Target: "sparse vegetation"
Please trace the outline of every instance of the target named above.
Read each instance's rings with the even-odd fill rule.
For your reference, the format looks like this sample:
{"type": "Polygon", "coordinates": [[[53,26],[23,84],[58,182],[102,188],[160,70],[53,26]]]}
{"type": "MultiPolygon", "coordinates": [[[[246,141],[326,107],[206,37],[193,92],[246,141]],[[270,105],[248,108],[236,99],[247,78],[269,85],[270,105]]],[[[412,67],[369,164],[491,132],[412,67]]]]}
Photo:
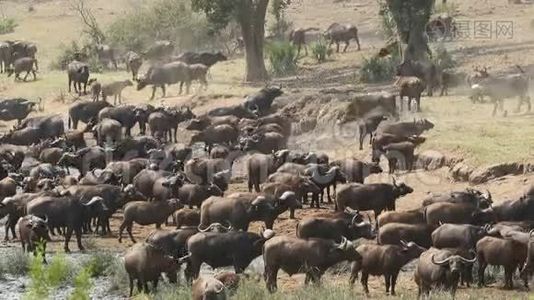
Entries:
{"type": "Polygon", "coordinates": [[[433,52],[433,56],[432,59],[434,63],[438,68],[442,70],[455,68],[457,64],[453,57],[447,50],[444,46],[443,44],[438,44],[435,48],[433,52]]]}
{"type": "Polygon", "coordinates": [[[385,57],[379,57],[375,56],[370,58],[364,58],[360,71],[360,80],[365,83],[375,83],[388,81],[393,79],[395,74],[395,67],[399,64],[399,60],[397,56],[385,57]]]}
{"type": "Polygon", "coordinates": [[[106,33],[109,43],[123,48],[141,52],[151,43],[156,40],[170,40],[176,43],[177,48],[191,50],[196,49],[213,47],[212,42],[216,40],[209,33],[208,24],[205,17],[191,10],[191,0],[158,0],[143,8],[132,12],[116,19],[110,26],[106,33]]]}
{"type": "Polygon", "coordinates": [[[285,11],[289,4],[287,0],[272,0],[271,3],[270,12],[274,18],[274,21],[269,25],[268,30],[271,36],[278,40],[285,40],[285,35],[289,30],[292,26],[293,23],[287,20],[286,16],[285,11]]]}
{"type": "Polygon", "coordinates": [[[117,258],[114,254],[107,252],[103,251],[99,251],[92,254],[89,260],[84,263],[84,268],[89,269],[92,277],[97,277],[106,275],[110,268],[113,267],[115,262],[117,258]]]}
{"type": "Polygon", "coordinates": [[[444,3],[440,2],[436,4],[434,8],[434,13],[437,14],[446,14],[450,16],[454,16],[458,15],[459,9],[459,4],[454,2],[448,2],[444,3]]]}
{"type": "Polygon", "coordinates": [[[314,58],[316,59],[318,63],[321,63],[326,61],[327,57],[328,57],[332,54],[332,50],[324,39],[322,39],[318,41],[311,44],[310,48],[314,58]]]}
{"type": "Polygon", "coordinates": [[[84,268],[80,271],[78,273],[74,279],[74,285],[75,289],[70,296],[69,299],[74,300],[90,300],[89,291],[91,288],[91,276],[95,274],[93,272],[90,266],[84,268]]]}
{"type": "Polygon", "coordinates": [[[114,291],[119,290],[125,290],[129,287],[128,279],[128,275],[124,267],[123,262],[119,259],[114,259],[111,263],[104,274],[109,277],[110,283],[111,283],[110,290],[114,291]]]}
{"type": "Polygon", "coordinates": [[[99,73],[103,71],[104,67],[101,63],[98,58],[94,47],[92,47],[87,43],[81,46],[76,42],[72,41],[70,45],[60,45],[61,50],[59,55],[56,60],[52,62],[51,67],[52,69],[65,70],[68,64],[74,60],[79,60],[85,62],[89,65],[91,72],[99,73]]]}
{"type": "Polygon", "coordinates": [[[28,271],[30,259],[26,253],[24,253],[18,249],[11,248],[9,252],[4,255],[0,256],[0,278],[1,278],[8,274],[17,276],[26,274],[28,271]]]}
{"type": "Polygon", "coordinates": [[[18,25],[15,19],[13,18],[7,17],[4,17],[0,18],[0,34],[5,34],[14,32],[15,29],[18,25]]]}
{"type": "Polygon", "coordinates": [[[281,76],[290,75],[294,74],[297,70],[297,63],[298,59],[296,47],[290,43],[285,41],[276,41],[268,44],[266,47],[267,56],[270,63],[272,75],[273,74],[276,76],[281,76]]]}

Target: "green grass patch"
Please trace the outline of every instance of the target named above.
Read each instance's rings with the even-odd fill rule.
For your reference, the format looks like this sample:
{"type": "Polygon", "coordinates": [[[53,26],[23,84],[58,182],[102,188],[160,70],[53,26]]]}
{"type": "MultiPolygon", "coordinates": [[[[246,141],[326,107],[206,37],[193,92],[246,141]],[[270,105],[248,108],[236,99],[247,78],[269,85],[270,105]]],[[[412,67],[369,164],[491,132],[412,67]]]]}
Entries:
{"type": "Polygon", "coordinates": [[[15,29],[18,25],[15,19],[13,18],[6,17],[2,17],[1,19],[0,17],[0,34],[4,34],[11,33],[15,31],[15,29]]]}

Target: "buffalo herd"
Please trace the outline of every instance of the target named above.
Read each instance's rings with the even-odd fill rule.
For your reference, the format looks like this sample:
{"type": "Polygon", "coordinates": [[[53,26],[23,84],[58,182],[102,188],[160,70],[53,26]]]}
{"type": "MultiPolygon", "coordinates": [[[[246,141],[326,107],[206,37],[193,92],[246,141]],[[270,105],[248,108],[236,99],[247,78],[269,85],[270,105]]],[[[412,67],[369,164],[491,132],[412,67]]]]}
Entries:
{"type": "MultiPolygon", "coordinates": [[[[216,107],[199,116],[189,107],[150,103],[122,105],[122,90],[134,84],[130,79],[103,84],[91,77],[88,63],[76,60],[67,65],[68,84],[76,93],[86,94],[89,85],[93,101],[78,100],[69,107],[67,116],[56,114],[30,116],[41,104],[20,98],[0,100],[0,121],[18,121],[12,129],[0,136],[0,217],[7,217],[4,240],[19,238],[24,251],[36,251],[37,245],[64,236],[64,250],[70,253],[69,242],[74,233],[79,251],[84,251],[83,234],[112,235],[110,220],[114,215],[122,218],[118,232],[119,243],[125,229],[134,245],[124,253],[124,266],[129,276],[131,297],[135,282],[139,291],[149,291],[148,282],[155,289],[163,273],[171,283],[177,283],[182,264],[184,275],[193,288],[193,299],[222,299],[238,285],[241,275],[254,259],[261,256],[265,265],[263,276],[267,290],[276,291],[278,270],[290,274],[305,274],[305,283],[318,283],[325,272],[340,262],[351,262],[351,285],[360,276],[363,291],[369,294],[368,275],[384,276],[386,293],[394,295],[399,272],[409,262],[418,259],[413,274],[421,297],[433,290],[447,290],[454,296],[458,286],[473,284],[473,265],[477,263],[478,286],[485,285],[484,272],[488,265],[503,266],[505,270],[504,286],[513,289],[513,274],[518,270],[525,286],[534,271],[534,187],[518,198],[494,204],[491,194],[470,188],[428,195],[418,209],[396,211],[398,199],[414,192],[414,188],[395,179],[377,183],[365,182],[368,176],[385,172],[379,164],[384,159],[392,176],[400,171],[411,172],[418,168],[416,148],[426,141],[423,134],[436,126],[429,120],[397,121],[408,97],[408,109],[421,110],[421,95],[425,90],[429,96],[438,84],[446,94],[445,76],[435,66],[406,61],[397,68],[399,94],[375,94],[362,96],[361,100],[373,113],[358,117],[359,148],[363,150],[365,137],[370,134],[371,161],[349,158],[334,159],[323,153],[288,149],[294,117],[283,113],[276,100],[284,94],[282,86],[268,85],[233,106],[216,107]],[[294,234],[280,235],[274,231],[281,215],[287,212],[290,219],[297,219],[297,211],[305,208],[332,208],[298,220],[294,234]],[[157,227],[144,241],[137,243],[132,229],[134,225],[157,227]],[[199,275],[203,263],[215,268],[233,267],[234,271],[211,276],[199,275]],[[235,176],[234,164],[243,162],[246,178],[235,176]],[[232,183],[246,181],[245,191],[234,192],[232,183]],[[249,231],[253,222],[261,222],[261,232],[249,231]],[[190,133],[191,139],[186,141],[177,137],[180,131],[190,133]],[[172,230],[161,230],[162,225],[177,227],[172,230]],[[370,240],[357,246],[354,241],[359,239],[370,240]],[[402,98],[398,106],[396,96],[402,98]]],[[[192,80],[198,80],[205,88],[209,67],[228,58],[221,53],[186,52],[174,57],[173,42],[159,40],[141,53],[127,52],[124,60],[139,90],[152,85],[152,99],[158,87],[166,94],[166,86],[179,83],[188,93],[192,80]],[[144,60],[152,64],[143,76],[138,75],[144,60]]],[[[525,102],[529,110],[528,77],[518,65],[519,73],[496,78],[480,67],[467,78],[474,102],[488,96],[495,105],[494,115],[505,98],[519,97],[518,111],[525,102]]],[[[37,70],[36,47],[32,42],[0,42],[1,68],[24,80],[37,70]]],[[[344,52],[353,38],[360,49],[357,28],[352,25],[335,23],[323,34],[339,47],[340,42],[345,42],[344,52]]],[[[109,46],[99,44],[96,48],[100,61],[117,68],[116,52],[109,46]]],[[[307,28],[293,31],[290,38],[300,48],[305,42],[304,34],[315,29],[307,28]]],[[[436,26],[448,26],[447,20],[439,19],[436,26]]],[[[353,120],[339,120],[338,126],[353,120]]]]}
{"type": "MultiPolygon", "coordinates": [[[[118,233],[119,243],[125,228],[131,241],[136,242],[132,229],[135,223],[142,226],[154,224],[157,230],[127,251],[124,257],[125,267],[130,277],[130,294],[136,281],[139,290],[148,290],[148,281],[156,287],[162,273],[174,283],[181,265],[185,264],[184,276],[194,285],[193,293],[226,293],[240,277],[228,272],[222,278],[198,275],[203,262],[214,268],[232,266],[239,275],[257,257],[262,256],[265,264],[264,278],[269,291],[276,291],[278,270],[291,274],[305,273],[307,282],[317,282],[330,267],[344,261],[352,263],[350,282],[354,282],[360,272],[363,289],[368,294],[368,275],[385,276],[386,292],[394,294],[398,274],[405,264],[417,258],[414,276],[421,296],[436,288],[450,290],[453,295],[459,284],[472,284],[473,263],[478,262],[478,285],[484,285],[484,270],[489,265],[505,266],[505,287],[513,288],[513,273],[519,269],[525,285],[534,268],[530,218],[534,211],[534,192],[529,190],[520,198],[493,205],[491,193],[470,189],[428,195],[420,208],[407,211],[396,211],[396,201],[415,189],[394,179],[389,183],[365,183],[367,176],[384,172],[379,163],[383,156],[388,163],[390,174],[418,169],[415,149],[427,139],[421,135],[435,127],[430,120],[396,121],[398,111],[359,119],[361,147],[366,134],[370,134],[371,162],[349,158],[333,160],[323,153],[288,150],[292,119],[278,110],[274,100],[284,94],[281,86],[267,86],[237,105],[217,108],[198,116],[188,107],[141,105],[113,105],[104,100],[74,102],[69,109],[67,127],[60,115],[29,116],[40,104],[22,99],[10,99],[0,102],[3,120],[18,120],[12,131],[0,136],[0,216],[7,216],[5,239],[19,237],[25,250],[34,251],[38,242],[51,241],[53,236],[64,235],[64,250],[70,252],[69,241],[74,233],[79,250],[83,250],[83,233],[111,234],[110,218],[121,210],[122,221],[118,233]],[[288,211],[289,218],[297,218],[297,211],[307,205],[318,208],[330,204],[334,211],[311,215],[298,221],[294,235],[276,235],[274,229],[280,215],[288,211]],[[249,192],[231,192],[228,187],[238,179],[232,176],[234,163],[243,156],[249,192]],[[180,130],[191,131],[191,141],[179,145],[176,132],[180,130]],[[265,228],[259,234],[248,231],[252,222],[261,222],[265,228]],[[174,230],[160,230],[161,225],[169,226],[169,218],[178,227],[174,230]],[[376,243],[352,244],[357,239],[376,240],[376,243]],[[195,149],[205,152],[206,156],[193,155],[195,149]],[[80,122],[85,123],[83,129],[77,129],[80,122]]],[[[371,97],[377,106],[385,105],[382,97],[371,97]]]]}

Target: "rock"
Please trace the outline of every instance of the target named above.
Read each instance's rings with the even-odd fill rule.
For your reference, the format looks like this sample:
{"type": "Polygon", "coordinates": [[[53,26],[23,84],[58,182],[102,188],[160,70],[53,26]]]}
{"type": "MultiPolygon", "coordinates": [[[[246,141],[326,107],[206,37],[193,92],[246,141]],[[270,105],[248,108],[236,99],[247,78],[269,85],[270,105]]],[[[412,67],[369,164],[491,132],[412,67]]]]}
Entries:
{"type": "Polygon", "coordinates": [[[500,164],[497,164],[486,167],[479,168],[472,172],[469,177],[469,181],[473,184],[479,184],[484,183],[492,179],[498,178],[507,175],[516,175],[523,174],[525,170],[525,165],[520,163],[504,163],[500,164]]]}
{"type": "Polygon", "coordinates": [[[421,153],[417,154],[416,164],[416,168],[422,168],[426,170],[435,170],[440,168],[444,166],[446,161],[446,156],[441,153],[437,151],[433,150],[428,150],[421,153]]]}
{"type": "Polygon", "coordinates": [[[475,169],[470,166],[462,162],[459,162],[452,167],[450,171],[451,177],[456,181],[468,181],[471,174],[472,174],[474,170],[475,169]]]}

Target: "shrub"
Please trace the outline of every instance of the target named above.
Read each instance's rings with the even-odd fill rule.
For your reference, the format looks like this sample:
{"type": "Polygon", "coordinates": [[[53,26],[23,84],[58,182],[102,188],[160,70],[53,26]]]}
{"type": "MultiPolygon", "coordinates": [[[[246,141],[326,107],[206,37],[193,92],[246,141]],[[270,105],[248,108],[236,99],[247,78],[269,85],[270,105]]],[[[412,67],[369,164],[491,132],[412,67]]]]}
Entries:
{"type": "Polygon", "coordinates": [[[274,75],[279,76],[290,75],[296,73],[297,67],[297,60],[298,60],[296,47],[289,42],[281,41],[275,41],[267,44],[266,49],[267,55],[271,66],[271,70],[274,75]]]}
{"type": "Polygon", "coordinates": [[[14,275],[23,275],[27,273],[29,269],[29,256],[18,249],[10,249],[9,251],[0,257],[0,276],[3,276],[7,274],[14,275]]]}
{"type": "Polygon", "coordinates": [[[123,263],[121,259],[114,259],[106,270],[105,275],[108,276],[111,284],[110,286],[110,290],[122,290],[127,289],[129,285],[128,276],[123,263]]]}
{"type": "Polygon", "coordinates": [[[459,4],[457,3],[452,2],[448,2],[446,3],[438,3],[434,8],[434,13],[437,14],[448,14],[449,16],[453,16],[458,15],[459,9],[459,4]]]}
{"type": "Polygon", "coordinates": [[[197,49],[215,42],[217,40],[210,36],[208,23],[206,19],[203,15],[193,12],[191,8],[191,1],[187,0],[160,0],[154,2],[147,6],[116,19],[109,27],[106,34],[109,42],[116,46],[140,52],[144,50],[155,40],[170,40],[175,42],[177,47],[183,49],[197,49]]]}
{"type": "Polygon", "coordinates": [[[374,83],[387,81],[393,79],[395,75],[396,67],[399,63],[399,60],[397,56],[385,57],[381,58],[376,56],[369,58],[364,58],[364,61],[360,70],[360,81],[367,83],[374,83]]]}
{"type": "Polygon", "coordinates": [[[4,18],[0,18],[0,34],[5,34],[14,32],[15,29],[18,25],[15,20],[15,19],[7,17],[2,17],[4,18]]]}
{"type": "Polygon", "coordinates": [[[87,43],[82,46],[79,45],[76,41],[72,41],[70,45],[60,45],[61,50],[59,56],[51,63],[51,68],[61,70],[65,70],[70,62],[76,59],[85,62],[89,65],[90,71],[98,73],[103,71],[104,67],[100,62],[97,55],[96,50],[87,43]]]}
{"type": "Polygon", "coordinates": [[[93,273],[90,267],[82,268],[78,273],[74,279],[74,289],[72,293],[68,299],[75,300],[90,300],[89,291],[91,288],[91,281],[90,279],[93,273]]]}
{"type": "Polygon", "coordinates": [[[327,60],[325,59],[332,54],[332,50],[328,45],[324,39],[318,40],[320,41],[315,42],[310,46],[312,54],[319,64],[327,60]]]}
{"type": "Polygon", "coordinates": [[[396,35],[396,24],[394,20],[393,16],[388,7],[386,3],[382,1],[378,1],[380,9],[379,13],[381,24],[381,28],[382,32],[386,38],[386,39],[390,39],[395,37],[396,35]]]}
{"type": "Polygon", "coordinates": [[[268,32],[277,40],[281,41],[285,39],[285,34],[292,26],[292,22],[288,21],[285,14],[285,10],[289,4],[286,0],[272,0],[271,3],[270,13],[271,13],[273,17],[273,21],[268,27],[268,32]]]}
{"type": "Polygon", "coordinates": [[[92,277],[97,277],[105,275],[110,268],[114,266],[115,262],[118,260],[114,254],[107,252],[96,252],[91,255],[91,257],[83,264],[84,268],[91,270],[92,277]]]}
{"type": "Polygon", "coordinates": [[[433,53],[432,60],[437,67],[442,70],[447,69],[455,68],[457,64],[453,57],[447,50],[444,46],[443,44],[438,44],[434,50],[433,53]]]}
{"type": "Polygon", "coordinates": [[[70,278],[72,270],[69,264],[67,263],[64,255],[55,255],[49,265],[43,264],[44,248],[42,246],[38,246],[37,255],[31,258],[30,262],[29,273],[30,281],[29,288],[26,292],[25,297],[27,299],[43,299],[48,298],[50,290],[57,287],[70,278]]]}

